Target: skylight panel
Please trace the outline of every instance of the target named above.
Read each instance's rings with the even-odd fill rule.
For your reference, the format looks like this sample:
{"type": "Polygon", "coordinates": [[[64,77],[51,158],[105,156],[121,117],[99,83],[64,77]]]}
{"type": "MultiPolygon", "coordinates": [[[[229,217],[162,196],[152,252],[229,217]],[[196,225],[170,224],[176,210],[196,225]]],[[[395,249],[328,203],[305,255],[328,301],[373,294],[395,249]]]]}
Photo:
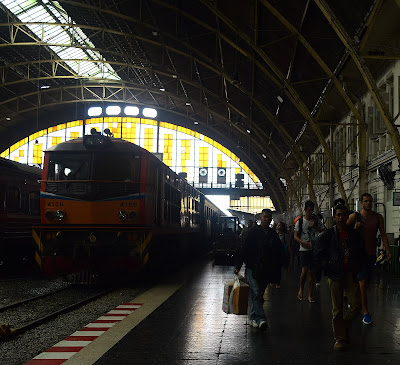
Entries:
{"type": "Polygon", "coordinates": [[[109,79],[120,80],[120,78],[112,67],[104,61],[106,61],[98,51],[94,50],[95,46],[81,29],[75,26],[76,23],[71,20],[65,11],[58,2],[54,1],[50,3],[44,0],[40,3],[36,0],[0,0],[0,2],[10,10],[21,22],[28,23],[59,23],[74,26],[65,26],[65,27],[48,24],[27,24],[27,27],[35,34],[38,39],[49,44],[49,48],[53,51],[76,73],[81,76],[106,78],[109,79]],[[82,47],[71,47],[71,44],[78,45],[82,47]],[[99,62],[89,62],[84,60],[98,61],[99,62]],[[73,61],[75,60],[82,60],[84,61],[73,61]]]}

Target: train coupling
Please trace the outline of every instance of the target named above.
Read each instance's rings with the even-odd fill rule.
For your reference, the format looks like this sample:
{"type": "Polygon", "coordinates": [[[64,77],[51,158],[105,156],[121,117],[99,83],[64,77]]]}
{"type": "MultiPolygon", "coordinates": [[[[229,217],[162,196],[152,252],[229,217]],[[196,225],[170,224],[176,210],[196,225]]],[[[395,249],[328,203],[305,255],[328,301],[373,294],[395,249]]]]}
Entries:
{"type": "Polygon", "coordinates": [[[17,330],[12,328],[11,325],[7,324],[3,324],[1,325],[0,326],[0,339],[5,339],[12,336],[16,335],[17,331],[17,330]]]}

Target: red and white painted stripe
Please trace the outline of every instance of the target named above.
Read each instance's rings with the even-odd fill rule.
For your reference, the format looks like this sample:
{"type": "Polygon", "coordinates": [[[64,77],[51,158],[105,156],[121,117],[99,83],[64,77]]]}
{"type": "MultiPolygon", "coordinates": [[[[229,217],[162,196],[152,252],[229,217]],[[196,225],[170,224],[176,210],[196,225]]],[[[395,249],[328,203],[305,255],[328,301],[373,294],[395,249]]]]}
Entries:
{"type": "Polygon", "coordinates": [[[23,365],[59,365],[66,361],[82,349],[117,323],[125,318],[134,311],[141,307],[143,303],[126,303],[120,305],[86,326],[53,346],[26,363],[23,365]]]}

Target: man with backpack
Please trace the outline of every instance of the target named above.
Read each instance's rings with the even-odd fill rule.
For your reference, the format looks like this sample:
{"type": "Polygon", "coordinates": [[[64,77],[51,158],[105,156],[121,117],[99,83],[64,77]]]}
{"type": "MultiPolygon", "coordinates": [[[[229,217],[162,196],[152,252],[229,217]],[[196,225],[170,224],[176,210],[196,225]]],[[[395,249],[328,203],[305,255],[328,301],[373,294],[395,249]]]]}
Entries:
{"type": "Polygon", "coordinates": [[[268,326],[263,307],[264,300],[263,296],[269,282],[275,283],[279,281],[281,273],[282,266],[288,267],[287,258],[285,254],[283,246],[276,231],[269,227],[272,220],[272,211],[269,209],[263,209],[261,215],[261,225],[253,226],[248,232],[245,237],[244,242],[239,251],[237,258],[237,262],[234,273],[238,274],[244,261],[246,268],[246,280],[250,287],[252,303],[250,308],[249,315],[250,325],[260,329],[265,330],[268,326]]]}
{"type": "Polygon", "coordinates": [[[367,193],[361,194],[361,204],[363,209],[359,212],[355,212],[348,217],[347,225],[359,230],[365,241],[365,248],[367,255],[367,261],[365,270],[359,273],[358,276],[361,294],[363,317],[362,322],[367,325],[372,325],[372,319],[368,309],[367,294],[368,285],[371,280],[376,260],[376,255],[377,243],[376,236],[379,229],[386,252],[387,259],[390,260],[391,256],[388,239],[386,234],[384,220],[382,215],[372,210],[373,199],[371,194],[367,193]]]}
{"type": "Polygon", "coordinates": [[[298,300],[303,300],[303,293],[306,280],[309,274],[309,283],[308,300],[310,304],[315,302],[313,295],[316,279],[314,269],[312,265],[313,259],[313,246],[317,239],[319,232],[322,232],[325,228],[322,223],[313,218],[314,204],[312,201],[307,201],[306,200],[304,210],[305,215],[298,220],[295,226],[294,240],[300,244],[299,253],[301,270],[300,279],[300,287],[297,296],[298,300]]]}
{"type": "Polygon", "coordinates": [[[332,324],[335,340],[334,350],[345,350],[348,346],[350,342],[349,333],[351,322],[359,314],[361,307],[360,289],[356,279],[359,272],[363,271],[365,265],[366,257],[364,241],[360,233],[352,227],[348,227],[346,224],[348,217],[348,209],[343,205],[338,204],[333,209],[333,215],[336,224],[330,229],[327,230],[320,235],[315,246],[314,253],[314,266],[323,268],[326,276],[327,276],[331,294],[332,306],[332,324]],[[345,307],[344,303],[344,293],[346,290],[347,302],[345,307]]]}

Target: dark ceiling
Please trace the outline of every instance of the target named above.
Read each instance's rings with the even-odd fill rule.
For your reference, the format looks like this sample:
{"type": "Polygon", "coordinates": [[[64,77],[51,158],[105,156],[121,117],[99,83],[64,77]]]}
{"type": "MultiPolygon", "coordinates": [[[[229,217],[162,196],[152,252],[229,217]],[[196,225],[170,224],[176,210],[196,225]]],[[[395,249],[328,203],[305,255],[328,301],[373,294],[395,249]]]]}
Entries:
{"type": "MultiPolygon", "coordinates": [[[[157,107],[161,119],[185,126],[205,134],[229,148],[246,163],[263,182],[266,194],[270,195],[277,210],[284,211],[288,205],[286,189],[278,178],[289,180],[329,132],[329,126],[336,123],[354,107],[368,88],[355,60],[353,52],[360,56],[363,66],[376,78],[399,54],[399,1],[345,0],[326,1],[288,0],[273,1],[253,0],[126,0],[116,1],[82,0],[78,1],[58,0],[71,20],[84,31],[96,49],[117,72],[122,81],[107,80],[100,77],[83,78],[66,66],[49,47],[51,40],[41,41],[0,4],[0,82],[0,147],[1,151],[32,132],[61,122],[84,117],[84,112],[89,103],[108,102],[133,103],[157,107]],[[40,85],[50,85],[49,89],[40,89],[40,85]]],[[[72,42],[63,47],[77,46],[72,42]]]]}

